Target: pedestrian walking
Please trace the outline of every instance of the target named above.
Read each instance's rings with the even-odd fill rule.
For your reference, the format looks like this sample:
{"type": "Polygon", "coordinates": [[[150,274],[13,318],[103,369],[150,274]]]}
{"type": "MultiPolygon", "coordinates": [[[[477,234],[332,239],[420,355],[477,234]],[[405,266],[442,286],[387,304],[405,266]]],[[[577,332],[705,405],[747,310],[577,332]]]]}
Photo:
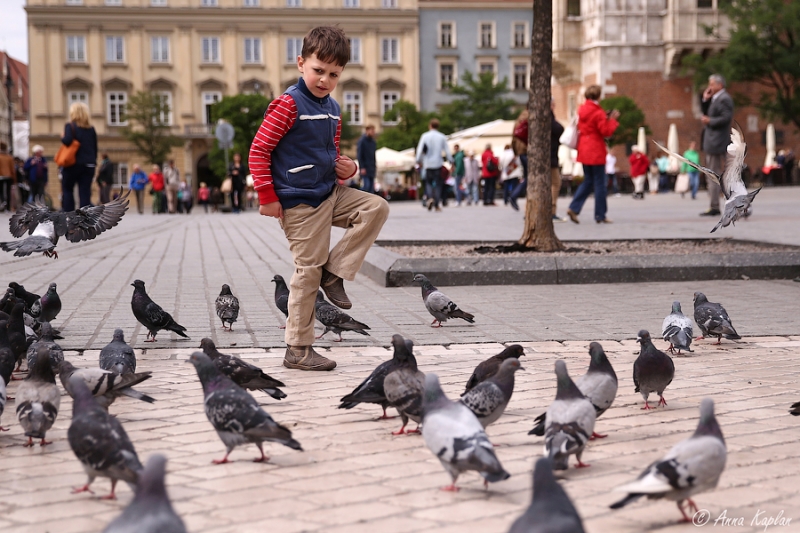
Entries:
{"type": "Polygon", "coordinates": [[[481,171],[479,161],[475,158],[475,154],[474,150],[469,150],[464,161],[464,169],[465,173],[464,178],[464,183],[466,191],[466,197],[469,205],[473,204],[478,205],[480,196],[479,195],[479,187],[481,171]]]}
{"type": "Polygon", "coordinates": [[[445,159],[451,163],[453,159],[446,138],[439,130],[440,124],[438,119],[432,119],[429,123],[429,130],[420,137],[416,152],[416,160],[420,164],[425,187],[426,205],[429,211],[433,209],[440,212],[441,192],[441,169],[445,159]]]}
{"type": "Polygon", "coordinates": [[[362,135],[357,144],[357,158],[360,168],[361,190],[370,193],[375,193],[374,182],[376,175],[376,153],[377,147],[375,139],[375,126],[370,124],[365,127],[365,133],[362,135]]]}
{"type": "Polygon", "coordinates": [[[657,194],[660,177],[660,173],[658,165],[656,160],[652,160],[650,164],[647,177],[648,181],[648,190],[651,195],[657,194]]]}
{"type": "Polygon", "coordinates": [[[153,214],[163,213],[166,212],[166,205],[164,189],[165,189],[165,182],[164,177],[159,166],[154,164],[152,167],[151,174],[147,177],[151,185],[151,195],[153,195],[153,201],[152,208],[153,214]]]}
{"type": "Polygon", "coordinates": [[[607,186],[610,186],[610,191],[614,196],[619,197],[620,195],[620,190],[618,185],[616,164],[618,159],[609,151],[606,156],[605,169],[607,184],[607,186]]]}
{"type": "MultiPolygon", "coordinates": [[[[691,193],[691,198],[695,200],[699,187],[699,172],[692,166],[686,163],[681,164],[680,172],[688,174],[691,193]]],[[[696,144],[694,140],[690,144],[688,149],[684,152],[683,157],[699,166],[700,160],[699,154],[696,149],[696,144]]]]}
{"type": "Polygon", "coordinates": [[[198,204],[203,206],[205,213],[208,213],[208,206],[210,202],[210,190],[205,182],[200,182],[198,190],[198,204]]]}
{"type": "Polygon", "coordinates": [[[174,160],[170,159],[164,167],[163,172],[165,184],[166,202],[167,211],[171,214],[175,214],[178,210],[179,201],[178,192],[180,190],[181,180],[179,170],[175,167],[174,160]]]}
{"type": "Polygon", "coordinates": [[[181,178],[181,180],[177,195],[178,205],[178,212],[183,213],[190,214],[193,204],[192,190],[185,178],[181,178]]]}
{"type": "MultiPolygon", "coordinates": [[[[733,119],[734,105],[732,98],[725,88],[725,80],[720,74],[711,74],[708,85],[701,96],[701,109],[703,113],[701,120],[704,126],[702,138],[702,149],[706,155],[706,167],[721,176],[724,172],[727,147],[731,141],[731,123],[733,119]]],[[[704,216],[720,216],[720,201],[721,185],[707,178],[706,183],[710,201],[709,209],[699,215],[704,216]]]]}
{"type": "Polygon", "coordinates": [[[69,109],[69,122],[65,124],[64,134],[61,140],[63,145],[69,147],[76,139],[80,144],[75,156],[75,164],[62,168],[62,211],[69,212],[75,210],[74,189],[78,185],[79,201],[79,207],[91,206],[91,186],[95,173],[97,158],[97,136],[94,127],[90,125],[88,107],[80,102],[74,102],[69,109]]]}
{"type": "Polygon", "coordinates": [[[650,163],[648,158],[641,150],[637,144],[631,147],[632,152],[629,158],[630,173],[634,188],[633,199],[644,199],[644,186],[650,163]]]}
{"type": "Polygon", "coordinates": [[[493,153],[491,144],[486,144],[485,149],[481,157],[482,168],[481,169],[481,175],[484,185],[484,191],[483,202],[484,206],[492,206],[496,205],[494,201],[497,181],[500,175],[500,170],[498,158],[493,153]]]}
{"type": "Polygon", "coordinates": [[[43,155],[43,148],[40,144],[33,147],[33,155],[25,161],[23,168],[25,174],[30,188],[28,202],[40,201],[43,203],[46,186],[48,182],[48,168],[46,159],[43,155]]]}
{"type": "Polygon", "coordinates": [[[245,209],[244,201],[245,203],[244,193],[246,181],[246,177],[249,173],[247,166],[242,160],[240,153],[233,154],[233,162],[229,165],[228,173],[231,178],[231,189],[230,194],[232,209],[233,213],[239,213],[245,209]]]}
{"type": "Polygon", "coordinates": [[[144,213],[144,193],[145,187],[149,181],[147,176],[138,164],[133,164],[133,172],[129,181],[129,188],[134,192],[137,203],[137,209],[140,215],[144,213]]]}
{"type": "Polygon", "coordinates": [[[455,144],[453,150],[453,170],[452,174],[454,179],[456,205],[460,207],[467,194],[464,182],[465,172],[465,165],[464,163],[465,155],[464,151],[460,148],[459,144],[455,144]]]}
{"type": "Polygon", "coordinates": [[[110,160],[107,153],[103,153],[101,156],[102,160],[98,170],[96,181],[98,185],[100,194],[100,203],[103,204],[110,201],[110,192],[114,182],[114,165],[110,160]]]}
{"type": "MultiPolygon", "coordinates": [[[[499,159],[499,166],[501,170],[500,180],[502,185],[504,205],[508,205],[513,199],[512,195],[519,184],[522,177],[522,164],[512,148],[510,144],[504,146],[504,150],[499,159]]],[[[519,210],[515,200],[511,204],[514,209],[519,210]]]]}
{"type": "Polygon", "coordinates": [[[8,147],[6,143],[0,143],[0,213],[6,209],[11,210],[12,206],[12,188],[16,185],[17,181],[15,164],[13,156],[8,153],[8,147]]]}
{"type": "Polygon", "coordinates": [[[657,192],[662,193],[669,192],[670,188],[668,172],[669,163],[669,159],[666,154],[662,152],[656,159],[656,165],[658,169],[658,183],[657,192]]]}

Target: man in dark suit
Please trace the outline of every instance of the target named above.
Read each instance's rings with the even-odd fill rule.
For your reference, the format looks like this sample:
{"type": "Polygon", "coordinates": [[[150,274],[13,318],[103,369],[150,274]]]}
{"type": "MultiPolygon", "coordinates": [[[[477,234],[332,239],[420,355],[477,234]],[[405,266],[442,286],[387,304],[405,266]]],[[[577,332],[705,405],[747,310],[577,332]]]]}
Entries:
{"type": "MultiPolygon", "coordinates": [[[[724,170],[727,147],[731,141],[730,133],[734,106],[732,97],[725,89],[725,80],[720,74],[714,74],[709,77],[709,83],[701,97],[701,107],[703,114],[701,120],[704,125],[702,148],[706,155],[706,166],[721,176],[724,170]]],[[[710,198],[710,209],[700,214],[702,216],[720,216],[720,199],[721,189],[719,184],[707,179],[707,188],[710,198]]]]}

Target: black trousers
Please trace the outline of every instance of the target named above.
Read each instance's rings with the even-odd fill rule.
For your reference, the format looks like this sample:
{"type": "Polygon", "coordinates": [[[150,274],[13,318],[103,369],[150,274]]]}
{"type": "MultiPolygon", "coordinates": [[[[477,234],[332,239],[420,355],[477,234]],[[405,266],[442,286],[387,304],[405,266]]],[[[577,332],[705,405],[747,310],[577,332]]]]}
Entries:
{"type": "Polygon", "coordinates": [[[95,172],[95,166],[90,166],[76,164],[70,167],[66,167],[62,169],[62,211],[72,211],[76,209],[74,195],[74,188],[77,184],[79,195],[79,207],[90,205],[91,201],[91,187],[95,172]]]}

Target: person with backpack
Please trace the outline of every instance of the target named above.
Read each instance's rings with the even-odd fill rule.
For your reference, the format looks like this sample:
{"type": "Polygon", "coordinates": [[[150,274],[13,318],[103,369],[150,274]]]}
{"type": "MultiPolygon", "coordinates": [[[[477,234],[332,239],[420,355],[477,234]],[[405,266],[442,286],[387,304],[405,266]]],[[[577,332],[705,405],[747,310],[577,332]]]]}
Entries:
{"type": "Polygon", "coordinates": [[[425,193],[427,198],[426,205],[429,211],[433,209],[440,212],[442,171],[443,163],[443,154],[447,161],[452,163],[453,159],[445,136],[439,130],[440,123],[438,119],[432,119],[429,124],[429,130],[420,137],[416,152],[416,160],[420,164],[425,187],[425,193]]]}
{"type": "Polygon", "coordinates": [[[485,149],[481,157],[482,166],[481,177],[484,182],[484,206],[494,206],[495,193],[497,180],[500,175],[500,171],[498,158],[493,153],[491,144],[486,144],[485,149]]]}

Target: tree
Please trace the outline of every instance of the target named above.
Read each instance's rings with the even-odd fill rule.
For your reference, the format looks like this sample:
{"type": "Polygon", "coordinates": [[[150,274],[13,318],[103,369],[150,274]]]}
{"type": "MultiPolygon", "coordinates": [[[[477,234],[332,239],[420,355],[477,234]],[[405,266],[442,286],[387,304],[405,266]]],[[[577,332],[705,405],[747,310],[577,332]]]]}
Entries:
{"type": "MultiPolygon", "coordinates": [[[[230,123],[234,129],[233,149],[228,153],[241,153],[243,161],[247,161],[251,143],[263,121],[264,114],[271,102],[268,98],[260,94],[240,94],[224,97],[211,108],[211,117],[214,124],[220,119],[230,123]]],[[[209,165],[212,172],[218,176],[225,176],[227,172],[225,165],[224,150],[220,148],[215,141],[209,155],[209,165]]]]}
{"type": "Polygon", "coordinates": [[[626,96],[614,96],[603,99],[599,102],[601,107],[606,111],[610,111],[616,109],[621,113],[618,119],[619,125],[609,141],[609,146],[621,145],[632,145],[637,142],[638,132],[638,128],[644,126],[647,134],[651,133],[649,128],[645,123],[645,116],[643,112],[637,105],[634,100],[626,96]]]}
{"type": "Polygon", "coordinates": [[[378,147],[387,147],[398,151],[410,148],[415,148],[421,135],[427,130],[429,121],[435,114],[418,110],[414,104],[404,100],[400,100],[389,110],[385,114],[383,118],[385,122],[395,122],[396,125],[384,128],[377,140],[378,147]]]}
{"type": "Polygon", "coordinates": [[[514,109],[517,105],[515,101],[505,96],[509,93],[506,77],[495,85],[493,73],[482,73],[476,79],[471,72],[466,71],[461,78],[462,83],[451,87],[449,92],[459,98],[440,107],[440,116],[443,128],[445,127],[450,131],[456,131],[499,119],[509,120],[515,118],[514,109]]]}
{"type": "Polygon", "coordinates": [[[351,148],[353,144],[361,135],[360,127],[355,126],[350,124],[350,113],[345,111],[346,112],[342,112],[342,122],[340,134],[340,151],[351,148]]]}
{"type": "Polygon", "coordinates": [[[171,133],[171,128],[168,124],[168,118],[171,110],[165,100],[161,95],[148,91],[140,91],[129,98],[125,114],[128,125],[122,131],[123,137],[135,146],[148,163],[160,165],[168,158],[172,148],[183,145],[183,140],[171,133]]]}

